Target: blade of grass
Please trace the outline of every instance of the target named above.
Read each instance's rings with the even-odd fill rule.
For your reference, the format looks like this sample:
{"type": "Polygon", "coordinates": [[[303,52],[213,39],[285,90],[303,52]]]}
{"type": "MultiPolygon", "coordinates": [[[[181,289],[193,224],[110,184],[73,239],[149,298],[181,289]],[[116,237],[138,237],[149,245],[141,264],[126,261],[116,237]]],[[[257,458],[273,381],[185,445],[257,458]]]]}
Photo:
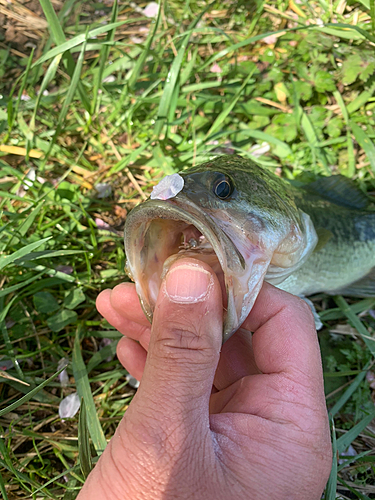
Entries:
{"type": "Polygon", "coordinates": [[[365,343],[367,347],[375,358],[375,344],[374,340],[366,329],[361,321],[358,317],[352,310],[342,296],[333,296],[336,303],[362,338],[365,343]]]}
{"type": "Polygon", "coordinates": [[[4,288],[0,290],[0,298],[5,296],[21,288],[26,287],[26,286],[40,278],[44,273],[44,271],[43,271],[38,274],[35,275],[28,279],[14,285],[12,285],[8,287],[4,287],[4,288]]]}
{"type": "Polygon", "coordinates": [[[135,19],[132,18],[131,20],[119,21],[95,28],[88,31],[87,36],[84,34],[77,35],[68,40],[56,45],[55,47],[44,54],[32,65],[32,68],[42,64],[46,61],[73,49],[84,43],[86,39],[92,39],[102,34],[112,31],[121,26],[128,23],[134,23],[132,22],[143,20],[143,18],[139,18],[135,19]]]}
{"type": "Polygon", "coordinates": [[[350,125],[352,131],[357,142],[360,146],[365,152],[372,168],[373,172],[375,172],[375,147],[373,143],[364,130],[351,120],[350,125]]]}
{"type": "Polygon", "coordinates": [[[8,357],[10,358],[15,368],[19,378],[23,381],[25,377],[20,367],[14,351],[12,343],[11,344],[6,325],[5,320],[10,309],[18,296],[14,296],[8,303],[5,307],[4,304],[4,300],[2,296],[0,299],[0,327],[4,341],[8,357]]]}
{"type": "MultiPolygon", "coordinates": [[[[66,40],[62,27],[50,0],[40,0],[40,4],[42,8],[48,23],[49,29],[57,46],[63,44],[66,40]]],[[[66,68],[68,73],[72,79],[75,72],[75,63],[73,58],[69,51],[64,54],[64,61],[66,61],[66,68]]],[[[90,111],[90,104],[88,100],[87,95],[81,83],[80,85],[79,83],[78,88],[83,105],[88,112],[90,111]]]]}
{"type": "Polygon", "coordinates": [[[52,238],[52,236],[48,237],[32,243],[18,250],[7,256],[0,256],[0,270],[4,268],[8,265],[12,263],[16,260],[26,256],[34,250],[52,238]]]}
{"type": "Polygon", "coordinates": [[[332,446],[332,451],[333,455],[332,462],[332,466],[330,474],[326,488],[324,498],[324,500],[335,500],[336,496],[337,484],[337,449],[336,432],[333,418],[331,418],[331,424],[332,446]]]}
{"type": "Polygon", "coordinates": [[[80,465],[81,471],[85,480],[90,473],[92,469],[92,459],[91,455],[89,437],[88,426],[88,422],[85,402],[83,398],[81,400],[78,427],[78,444],[80,465]]]}
{"type": "Polygon", "coordinates": [[[20,225],[18,229],[16,230],[17,236],[12,237],[7,246],[11,246],[12,244],[16,244],[18,241],[17,235],[22,237],[25,236],[27,232],[30,228],[34,221],[36,217],[39,213],[41,209],[45,204],[45,200],[44,200],[34,207],[34,208],[30,213],[24,220],[20,225]]]}
{"type": "Polygon", "coordinates": [[[91,390],[87,372],[82,356],[80,342],[80,332],[78,327],[77,329],[74,343],[72,364],[73,368],[73,372],[79,396],[85,400],[88,426],[91,438],[97,453],[99,456],[103,452],[107,444],[98,416],[96,411],[95,404],[91,390]]]}
{"type": "MultiPolygon", "coordinates": [[[[339,465],[337,470],[338,470],[339,473],[343,468],[347,467],[351,464],[355,463],[358,459],[365,457],[368,455],[373,453],[373,450],[371,449],[369,450],[367,450],[354,456],[348,456],[347,460],[339,465]]],[[[346,455],[341,455],[344,456],[346,455]]]]}
{"type": "Polygon", "coordinates": [[[357,490],[352,487],[352,486],[342,479],[343,478],[338,477],[338,481],[342,484],[352,493],[360,500],[371,500],[371,498],[361,493],[357,490]]]}
{"type": "Polygon", "coordinates": [[[4,500],[9,500],[5,487],[5,484],[0,470],[0,491],[2,495],[3,499],[4,500]]]}
{"type": "MultiPolygon", "coordinates": [[[[61,60],[62,54],[58,54],[60,55],[55,56],[51,62],[46,72],[41,85],[32,116],[29,126],[33,133],[35,129],[35,123],[41,100],[43,96],[44,91],[46,90],[48,86],[55,76],[57,70],[61,60]]],[[[28,155],[31,147],[31,143],[28,149],[28,155]]]]}
{"type": "Polygon", "coordinates": [[[319,143],[317,135],[314,126],[305,112],[302,112],[301,125],[304,132],[307,140],[314,155],[316,153],[320,160],[324,168],[325,173],[329,174],[331,173],[328,164],[324,151],[319,147],[319,143]]]}
{"type": "Polygon", "coordinates": [[[337,90],[333,94],[336,100],[339,105],[347,128],[346,132],[347,136],[348,163],[348,167],[346,173],[347,176],[351,178],[355,175],[355,160],[353,144],[352,138],[350,133],[349,124],[349,114],[343,99],[341,95],[337,90]]]}
{"type": "MultiPolygon", "coordinates": [[[[97,105],[99,90],[102,86],[103,73],[105,66],[107,62],[110,46],[104,43],[99,53],[99,67],[97,71],[96,76],[94,80],[93,95],[93,99],[91,109],[91,113],[94,114],[97,110],[97,105]]],[[[117,18],[118,12],[118,4],[117,0],[115,0],[113,4],[111,17],[110,24],[115,23],[117,18]]],[[[105,40],[106,42],[110,42],[114,40],[115,30],[116,29],[108,30],[105,40]]]]}
{"type": "Polygon", "coordinates": [[[16,409],[21,405],[33,398],[35,394],[36,394],[43,388],[55,379],[66,367],[65,364],[61,369],[54,373],[54,374],[39,385],[25,394],[25,395],[15,402],[0,411],[0,417],[8,413],[8,412],[12,412],[16,409]]]}
{"type": "Polygon", "coordinates": [[[348,431],[337,440],[337,450],[339,454],[342,454],[358,436],[370,423],[374,419],[375,415],[375,409],[370,414],[365,417],[357,424],[348,431]]]}
{"type": "Polygon", "coordinates": [[[94,354],[88,363],[86,369],[88,374],[97,366],[103,361],[109,357],[113,357],[116,353],[117,343],[119,342],[113,342],[109,345],[105,347],[94,354]]]}
{"type": "Polygon", "coordinates": [[[133,91],[136,83],[143,68],[145,63],[158,28],[160,23],[162,7],[162,0],[159,3],[158,13],[156,21],[153,29],[150,33],[146,41],[144,49],[137,60],[132,72],[128,81],[128,87],[130,91],[133,91]]]}
{"type": "Polygon", "coordinates": [[[174,114],[177,99],[172,99],[175,88],[178,82],[182,63],[190,38],[194,29],[203,16],[211,7],[215,3],[213,2],[204,9],[189,26],[187,32],[183,37],[176,56],[173,61],[167,76],[162,96],[160,102],[157,114],[157,120],[155,126],[155,135],[159,136],[166,119],[174,114]],[[173,101],[174,107],[171,110],[171,104],[173,101]]]}
{"type": "Polygon", "coordinates": [[[375,0],[370,0],[370,12],[371,22],[372,32],[374,36],[375,34],[375,0]]]}
{"type": "Polygon", "coordinates": [[[49,149],[46,154],[40,167],[40,172],[44,172],[43,171],[54,146],[60,133],[67,114],[68,110],[78,86],[81,74],[84,57],[86,46],[86,41],[82,47],[80,54],[77,61],[67,94],[60,113],[59,115],[55,133],[54,134],[50,143],[49,149]]]}
{"type": "Polygon", "coordinates": [[[335,404],[329,412],[332,417],[336,415],[351,397],[356,391],[364,379],[366,375],[371,363],[369,361],[364,368],[353,380],[350,385],[344,393],[335,404]]]}
{"type": "Polygon", "coordinates": [[[8,129],[5,139],[4,137],[4,142],[7,142],[12,131],[15,121],[17,117],[19,106],[27,81],[31,67],[34,53],[34,48],[33,48],[29,57],[27,65],[22,79],[22,83],[19,90],[17,100],[14,109],[13,108],[12,99],[13,91],[9,97],[8,116],[8,129]]]}
{"type": "Polygon", "coordinates": [[[252,63],[252,66],[247,76],[239,89],[228,104],[223,110],[217,117],[207,133],[204,140],[209,141],[211,136],[219,129],[222,127],[225,120],[232,110],[238,101],[241,96],[243,91],[246,87],[253,75],[256,69],[256,65],[252,63]]]}

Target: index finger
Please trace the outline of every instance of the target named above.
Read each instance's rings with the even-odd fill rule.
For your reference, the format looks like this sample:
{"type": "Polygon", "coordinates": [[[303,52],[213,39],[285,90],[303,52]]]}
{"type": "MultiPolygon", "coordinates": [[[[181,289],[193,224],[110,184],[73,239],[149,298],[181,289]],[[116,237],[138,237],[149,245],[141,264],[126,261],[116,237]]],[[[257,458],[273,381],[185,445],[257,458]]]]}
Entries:
{"type": "Polygon", "coordinates": [[[261,372],[266,374],[277,373],[286,373],[291,375],[304,374],[311,378],[322,380],[322,371],[320,350],[312,312],[306,302],[299,298],[272,286],[265,282],[250,314],[242,326],[253,332],[253,350],[256,363],[261,372]]]}

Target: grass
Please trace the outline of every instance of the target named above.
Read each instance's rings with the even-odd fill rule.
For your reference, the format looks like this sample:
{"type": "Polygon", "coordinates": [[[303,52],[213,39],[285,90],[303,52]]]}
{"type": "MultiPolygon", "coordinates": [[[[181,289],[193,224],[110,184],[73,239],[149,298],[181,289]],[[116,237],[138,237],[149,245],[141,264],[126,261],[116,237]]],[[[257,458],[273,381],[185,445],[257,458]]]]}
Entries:
{"type": "MultiPolygon", "coordinates": [[[[51,30],[38,38],[34,52],[23,47],[0,43],[0,186],[1,223],[0,228],[0,357],[0,490],[4,499],[73,499],[135,394],[114,355],[119,334],[101,319],[94,308],[97,292],[125,280],[122,231],[127,211],[148,196],[153,185],[163,176],[205,159],[214,152],[236,152],[287,178],[307,182],[321,175],[340,173],[352,178],[371,195],[375,189],[375,108],[374,2],[277,1],[235,2],[164,2],[157,18],[149,19],[142,15],[143,3],[136,9],[126,4],[67,1],[56,15],[49,0],[39,0],[51,30]],[[61,420],[57,411],[62,398],[77,391],[83,401],[80,412],[71,419],[61,420]],[[55,375],[68,362],[66,384],[55,375]],[[253,155],[261,144],[267,151],[260,158],[253,155]]],[[[375,457],[373,340],[375,299],[356,300],[320,295],[313,298],[325,327],[320,336],[324,365],[327,403],[334,425],[334,448],[341,457],[335,464],[325,495],[326,500],[337,498],[375,498],[375,457]]]]}

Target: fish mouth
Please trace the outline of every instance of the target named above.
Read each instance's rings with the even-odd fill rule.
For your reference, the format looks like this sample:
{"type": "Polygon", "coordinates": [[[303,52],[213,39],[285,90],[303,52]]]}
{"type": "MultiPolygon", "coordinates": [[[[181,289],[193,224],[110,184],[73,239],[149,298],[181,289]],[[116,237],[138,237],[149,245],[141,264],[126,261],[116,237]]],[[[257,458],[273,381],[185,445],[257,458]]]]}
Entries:
{"type": "Polygon", "coordinates": [[[192,257],[208,264],[215,272],[222,289],[223,303],[223,342],[232,335],[246,318],[260,289],[269,261],[258,245],[246,241],[246,260],[231,237],[218,225],[214,219],[202,211],[192,202],[184,196],[178,196],[169,200],[149,200],[133,209],[127,217],[125,227],[125,248],[127,259],[126,272],[136,284],[136,290],[146,316],[151,321],[161,283],[172,264],[178,259],[185,257],[192,257]]]}

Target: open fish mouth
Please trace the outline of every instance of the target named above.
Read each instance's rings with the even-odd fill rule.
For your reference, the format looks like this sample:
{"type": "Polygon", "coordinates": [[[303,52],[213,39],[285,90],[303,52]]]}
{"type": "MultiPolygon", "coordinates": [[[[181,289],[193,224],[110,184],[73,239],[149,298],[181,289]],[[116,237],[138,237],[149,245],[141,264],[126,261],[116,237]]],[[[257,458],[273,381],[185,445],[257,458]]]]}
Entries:
{"type": "Polygon", "coordinates": [[[223,341],[227,340],[245,319],[254,302],[263,280],[269,261],[259,247],[247,242],[245,259],[235,243],[215,221],[184,196],[178,196],[169,200],[149,200],[132,210],[127,218],[125,228],[125,249],[127,257],[127,272],[136,284],[136,289],[143,309],[147,317],[151,321],[161,283],[170,266],[178,259],[184,257],[191,257],[207,263],[216,274],[222,289],[224,313],[223,332],[223,341]]]}

